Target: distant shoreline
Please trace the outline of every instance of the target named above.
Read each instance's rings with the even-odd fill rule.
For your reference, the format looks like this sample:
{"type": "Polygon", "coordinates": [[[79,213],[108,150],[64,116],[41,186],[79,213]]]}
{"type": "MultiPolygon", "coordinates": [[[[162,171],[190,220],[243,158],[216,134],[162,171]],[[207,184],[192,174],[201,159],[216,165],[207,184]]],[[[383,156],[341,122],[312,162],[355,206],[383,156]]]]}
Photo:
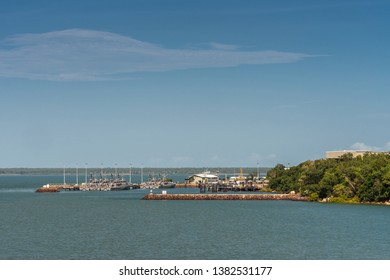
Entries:
{"type": "MultiPolygon", "coordinates": [[[[132,165],[131,170],[132,174],[140,174],[142,168],[145,175],[146,174],[164,175],[179,174],[195,174],[200,173],[206,170],[221,176],[228,175],[238,175],[241,167],[211,167],[207,168],[191,167],[172,167],[168,168],[156,167],[133,167],[132,165]]],[[[64,170],[63,168],[0,168],[0,176],[4,175],[8,176],[15,175],[62,175],[64,170]]],[[[244,173],[257,173],[257,167],[242,167],[244,173]]],[[[76,167],[65,167],[66,174],[72,175],[76,175],[76,167]]],[[[119,174],[128,174],[130,167],[118,167],[117,170],[119,174]]],[[[101,167],[88,167],[88,173],[101,173],[101,167]]],[[[115,167],[110,166],[108,167],[103,168],[105,174],[115,173],[115,167]]],[[[259,174],[265,174],[273,168],[270,167],[259,167],[259,174]]],[[[86,166],[80,166],[78,169],[80,175],[85,172],[86,166]]]]}

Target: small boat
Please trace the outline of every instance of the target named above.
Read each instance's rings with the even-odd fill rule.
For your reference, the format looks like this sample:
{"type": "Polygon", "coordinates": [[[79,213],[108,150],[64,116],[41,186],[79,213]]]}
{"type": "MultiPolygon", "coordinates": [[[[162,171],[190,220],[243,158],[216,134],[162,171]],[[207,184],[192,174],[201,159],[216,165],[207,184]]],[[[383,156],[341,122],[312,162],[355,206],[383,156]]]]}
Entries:
{"type": "Polygon", "coordinates": [[[129,190],[132,188],[128,185],[120,185],[116,186],[111,186],[110,190],[113,191],[128,190],[129,190]]]}
{"type": "Polygon", "coordinates": [[[161,189],[174,188],[176,185],[176,183],[173,183],[170,179],[166,179],[165,176],[164,177],[156,179],[152,177],[146,182],[142,183],[140,186],[140,188],[145,189],[161,189]]]}
{"type": "Polygon", "coordinates": [[[155,189],[159,188],[159,183],[157,181],[153,180],[150,180],[146,182],[140,184],[140,188],[143,189],[155,189]]]}
{"type": "Polygon", "coordinates": [[[159,186],[159,189],[162,189],[175,188],[176,184],[172,182],[163,181],[165,182],[161,182],[159,186]]]}
{"type": "Polygon", "coordinates": [[[160,177],[159,184],[159,189],[165,189],[174,188],[176,187],[176,183],[173,182],[172,179],[167,178],[166,175],[163,175],[161,179],[160,177]]]}

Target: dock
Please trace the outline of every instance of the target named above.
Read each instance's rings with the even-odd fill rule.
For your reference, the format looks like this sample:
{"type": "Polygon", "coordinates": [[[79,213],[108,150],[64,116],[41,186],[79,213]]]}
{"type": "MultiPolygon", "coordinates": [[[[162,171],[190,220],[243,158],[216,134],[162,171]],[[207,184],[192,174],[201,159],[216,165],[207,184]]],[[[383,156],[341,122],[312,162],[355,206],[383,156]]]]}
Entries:
{"type": "Polygon", "coordinates": [[[49,192],[59,192],[63,190],[72,191],[76,191],[80,190],[79,186],[75,185],[67,184],[47,184],[37,189],[36,192],[40,193],[49,192]]]}
{"type": "Polygon", "coordinates": [[[144,200],[280,200],[303,201],[307,201],[307,198],[302,196],[298,194],[151,194],[144,195],[144,200]]]}
{"type": "Polygon", "coordinates": [[[91,182],[86,184],[82,183],[81,185],[75,184],[47,184],[37,189],[36,192],[40,193],[49,192],[72,191],[112,191],[127,190],[138,189],[139,187],[138,185],[125,182],[119,182],[103,181],[101,182],[91,182]]]}

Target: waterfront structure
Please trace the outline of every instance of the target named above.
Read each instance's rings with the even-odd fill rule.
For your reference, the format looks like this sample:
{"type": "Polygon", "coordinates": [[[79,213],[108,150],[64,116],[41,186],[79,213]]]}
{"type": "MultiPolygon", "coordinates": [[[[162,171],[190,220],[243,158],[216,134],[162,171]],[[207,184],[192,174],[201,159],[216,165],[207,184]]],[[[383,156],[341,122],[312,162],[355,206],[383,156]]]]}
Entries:
{"type": "Polygon", "coordinates": [[[346,154],[352,154],[353,157],[362,156],[363,156],[366,154],[373,154],[384,153],[382,152],[373,151],[363,150],[342,150],[338,151],[327,151],[325,155],[326,159],[338,158],[346,154]]]}
{"type": "Polygon", "coordinates": [[[230,185],[234,186],[241,187],[245,186],[247,178],[243,176],[243,170],[244,169],[240,168],[240,173],[239,177],[234,177],[236,176],[230,177],[229,182],[230,185]]]}
{"type": "Polygon", "coordinates": [[[202,183],[200,184],[211,183],[218,183],[219,179],[220,178],[216,175],[210,173],[210,171],[204,171],[204,172],[199,174],[195,174],[186,179],[186,183],[193,184],[197,184],[202,183]]]}
{"type": "Polygon", "coordinates": [[[307,201],[307,198],[302,196],[299,194],[292,193],[288,194],[169,194],[165,193],[161,194],[157,194],[149,193],[144,196],[143,200],[282,200],[303,201],[307,201]]]}

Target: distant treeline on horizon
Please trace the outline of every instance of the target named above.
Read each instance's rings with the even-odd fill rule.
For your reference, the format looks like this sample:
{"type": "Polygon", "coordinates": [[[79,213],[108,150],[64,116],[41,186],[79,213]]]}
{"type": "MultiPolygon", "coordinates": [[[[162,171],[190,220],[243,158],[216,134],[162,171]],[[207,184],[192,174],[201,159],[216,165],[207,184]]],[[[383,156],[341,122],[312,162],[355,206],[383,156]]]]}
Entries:
{"type": "MultiPolygon", "coordinates": [[[[143,167],[143,173],[147,175],[150,174],[160,175],[181,174],[194,174],[201,173],[207,170],[214,174],[240,175],[240,167],[227,167],[193,168],[189,167],[177,168],[157,168],[143,167]]],[[[58,175],[63,174],[65,168],[0,168],[0,175],[58,175]]],[[[243,174],[252,174],[256,175],[258,171],[262,175],[266,174],[271,168],[269,167],[248,167],[242,167],[243,174]]],[[[87,169],[88,174],[100,174],[102,168],[92,167],[87,169]]],[[[103,174],[115,174],[116,168],[111,167],[103,168],[103,174]]],[[[66,168],[65,169],[66,174],[77,174],[76,167],[66,168]]],[[[119,168],[118,166],[117,171],[120,174],[129,174],[130,168],[119,168]]],[[[134,174],[141,174],[141,167],[131,167],[131,173],[134,174]]],[[[79,167],[78,172],[80,176],[85,172],[85,167],[79,167]]]]}

